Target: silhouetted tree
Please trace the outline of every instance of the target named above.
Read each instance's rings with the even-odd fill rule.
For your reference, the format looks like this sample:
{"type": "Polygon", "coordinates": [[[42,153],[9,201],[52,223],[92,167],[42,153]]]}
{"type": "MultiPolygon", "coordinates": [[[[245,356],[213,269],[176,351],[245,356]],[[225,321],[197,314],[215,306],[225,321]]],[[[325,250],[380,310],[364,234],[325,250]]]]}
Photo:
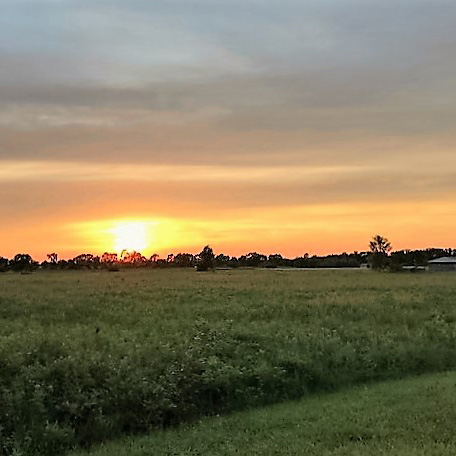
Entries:
{"type": "Polygon", "coordinates": [[[49,263],[56,265],[58,262],[58,257],[57,253],[49,253],[51,254],[47,254],[47,256],[49,263]]]}
{"type": "Polygon", "coordinates": [[[144,266],[147,264],[147,260],[140,252],[132,251],[134,252],[130,252],[123,254],[122,263],[137,267],[140,266],[144,266]]]}
{"type": "Polygon", "coordinates": [[[9,261],[7,258],[1,257],[0,258],[0,272],[7,272],[9,268],[9,261]]]}
{"type": "Polygon", "coordinates": [[[380,235],[376,235],[370,242],[371,260],[372,268],[378,270],[386,268],[388,264],[388,253],[391,251],[392,247],[388,239],[380,235]]]}
{"type": "Polygon", "coordinates": [[[227,267],[230,261],[230,257],[221,253],[215,257],[215,265],[219,267],[227,267]]]}
{"type": "Polygon", "coordinates": [[[41,267],[45,269],[49,268],[52,269],[57,269],[58,265],[58,257],[57,253],[49,253],[51,254],[47,254],[47,261],[45,261],[41,263],[41,267]]]}
{"type": "Polygon", "coordinates": [[[61,269],[67,269],[68,267],[68,261],[63,259],[60,259],[58,262],[58,268],[61,269]]]}
{"type": "Polygon", "coordinates": [[[245,257],[245,265],[251,267],[258,267],[260,266],[267,261],[267,256],[256,252],[249,252],[245,257]]]}
{"type": "Polygon", "coordinates": [[[155,263],[158,261],[159,257],[160,256],[156,253],[154,253],[150,258],[150,262],[155,263]]]}
{"type": "Polygon", "coordinates": [[[197,264],[197,270],[200,271],[207,271],[214,268],[215,255],[211,247],[207,245],[203,249],[198,255],[197,264]]]}
{"type": "Polygon", "coordinates": [[[175,266],[178,267],[193,267],[195,262],[194,255],[189,253],[180,253],[175,256],[173,261],[175,266]]]}
{"type": "Polygon", "coordinates": [[[99,258],[91,254],[81,254],[72,259],[72,262],[75,268],[85,268],[89,269],[95,267],[98,262],[99,262],[99,258]]]}
{"type": "Polygon", "coordinates": [[[36,264],[33,260],[31,256],[28,254],[16,254],[12,261],[11,259],[10,265],[11,267],[14,271],[21,272],[32,271],[36,264]]]}
{"type": "Polygon", "coordinates": [[[101,258],[101,263],[109,265],[111,265],[118,262],[118,257],[117,253],[114,253],[104,252],[101,258]]]}
{"type": "Polygon", "coordinates": [[[268,258],[266,267],[273,268],[275,268],[282,265],[284,260],[281,254],[272,254],[268,256],[268,258]]]}

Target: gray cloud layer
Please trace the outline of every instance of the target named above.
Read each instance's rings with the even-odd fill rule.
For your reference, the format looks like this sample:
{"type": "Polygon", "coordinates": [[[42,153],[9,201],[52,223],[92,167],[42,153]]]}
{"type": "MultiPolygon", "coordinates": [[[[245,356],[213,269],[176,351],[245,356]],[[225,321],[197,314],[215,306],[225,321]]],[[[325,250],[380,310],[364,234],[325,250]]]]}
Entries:
{"type": "MultiPolygon", "coordinates": [[[[428,187],[453,189],[456,108],[456,2],[443,0],[242,0],[223,1],[209,0],[0,0],[0,160],[43,160],[135,162],[182,164],[219,164],[227,166],[286,165],[294,166],[371,165],[381,158],[403,174],[414,162],[424,177],[430,168],[435,178],[428,187]],[[438,178],[439,168],[446,171],[438,178]]],[[[378,183],[370,188],[390,186],[387,172],[365,178],[378,183]]],[[[291,190],[268,195],[271,200],[294,201],[291,190]]],[[[337,189],[349,197],[351,184],[343,181],[331,183],[337,189]]],[[[414,187],[408,179],[399,191],[413,193],[414,187]]]]}
{"type": "Polygon", "coordinates": [[[227,113],[223,123],[234,128],[299,129],[305,122],[318,129],[348,128],[353,125],[370,128],[391,128],[408,115],[412,117],[404,127],[406,131],[449,127],[445,120],[455,107],[456,31],[456,3],[449,1],[392,0],[380,2],[352,0],[274,1],[97,1],[1,0],[0,5],[0,102],[2,106],[36,104],[46,110],[50,104],[67,108],[84,106],[95,110],[103,108],[145,109],[153,113],[164,110],[192,112],[216,107],[227,113]],[[358,117],[349,111],[358,108],[363,110],[358,117]],[[413,129],[414,111],[418,117],[413,129]],[[391,114],[391,122],[384,120],[391,114]]]}

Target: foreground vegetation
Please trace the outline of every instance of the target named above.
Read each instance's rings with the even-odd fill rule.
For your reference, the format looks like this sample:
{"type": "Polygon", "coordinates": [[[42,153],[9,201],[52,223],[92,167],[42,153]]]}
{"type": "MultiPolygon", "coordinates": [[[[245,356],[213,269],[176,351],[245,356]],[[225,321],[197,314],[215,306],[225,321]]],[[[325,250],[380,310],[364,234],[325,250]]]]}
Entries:
{"type": "Polygon", "coordinates": [[[106,271],[80,272],[51,272],[22,275],[5,274],[0,277],[0,455],[56,455],[73,446],[85,446],[123,434],[143,432],[180,423],[205,414],[216,414],[300,397],[319,391],[329,391],[357,383],[456,368],[456,282],[451,274],[396,275],[359,271],[299,271],[239,270],[200,274],[192,270],[132,270],[112,273],[106,271]]]}
{"type": "MultiPolygon", "coordinates": [[[[354,456],[448,456],[456,454],[456,436],[454,432],[454,424],[456,420],[456,373],[446,373],[355,388],[341,393],[322,395],[302,400],[240,413],[220,418],[206,418],[194,424],[163,432],[157,432],[147,437],[133,438],[108,444],[90,453],[91,456],[209,455],[213,456],[246,455],[263,455],[354,456]]],[[[84,451],[71,456],[88,456],[84,451]]]]}

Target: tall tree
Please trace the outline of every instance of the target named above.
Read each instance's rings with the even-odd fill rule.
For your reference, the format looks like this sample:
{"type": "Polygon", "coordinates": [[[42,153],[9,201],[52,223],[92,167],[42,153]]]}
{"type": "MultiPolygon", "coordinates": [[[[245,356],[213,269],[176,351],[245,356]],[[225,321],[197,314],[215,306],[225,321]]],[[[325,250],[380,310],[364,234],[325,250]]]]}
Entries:
{"type": "Polygon", "coordinates": [[[371,263],[373,269],[380,270],[386,268],[388,264],[388,255],[392,248],[391,244],[388,239],[380,235],[375,235],[372,239],[369,244],[371,253],[371,263]]]}
{"type": "Polygon", "coordinates": [[[215,256],[212,248],[208,245],[203,248],[203,250],[198,254],[197,265],[197,270],[200,271],[207,271],[214,268],[215,256]]]}

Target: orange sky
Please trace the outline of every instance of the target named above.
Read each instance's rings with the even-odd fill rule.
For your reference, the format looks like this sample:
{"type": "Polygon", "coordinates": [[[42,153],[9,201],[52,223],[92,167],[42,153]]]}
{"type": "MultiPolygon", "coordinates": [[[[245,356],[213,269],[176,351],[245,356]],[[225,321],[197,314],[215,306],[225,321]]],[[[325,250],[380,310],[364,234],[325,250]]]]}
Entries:
{"type": "Polygon", "coordinates": [[[0,30],[0,257],[27,251],[39,260],[52,250],[64,257],[137,247],[147,255],[199,251],[208,243],[218,252],[237,255],[255,251],[293,256],[368,249],[369,238],[378,233],[389,238],[395,248],[456,247],[456,59],[456,4],[444,1],[386,0],[382,2],[272,0],[222,3],[211,0],[180,1],[102,0],[24,1],[1,4],[0,30]]]}
{"type": "MultiPolygon", "coordinates": [[[[168,201],[166,196],[171,190],[167,186],[163,196],[134,200],[125,189],[130,184],[123,181],[115,183],[116,189],[109,188],[97,194],[97,188],[101,183],[89,184],[77,200],[66,205],[64,196],[61,206],[50,209],[25,212],[12,219],[9,225],[0,227],[0,238],[10,240],[1,253],[6,256],[12,256],[19,251],[25,251],[40,259],[52,250],[64,257],[71,257],[82,252],[102,253],[106,251],[119,251],[124,248],[141,250],[147,257],[157,252],[163,257],[172,252],[184,251],[197,253],[207,243],[211,244],[215,251],[238,255],[252,251],[260,251],[268,254],[276,252],[292,257],[307,253],[316,254],[367,249],[368,242],[373,233],[381,233],[389,237],[396,249],[431,246],[454,247],[454,232],[447,227],[456,226],[456,214],[453,195],[442,195],[435,199],[397,200],[391,197],[378,201],[362,198],[348,202],[342,201],[321,203],[313,201],[303,204],[280,205],[260,204],[246,208],[230,200],[220,208],[216,206],[221,202],[216,192],[224,192],[222,185],[206,188],[207,198],[203,197],[201,189],[197,188],[197,200],[192,202],[181,201],[178,194],[175,201],[168,201]],[[117,197],[112,200],[113,192],[117,197]]],[[[21,198],[35,200],[35,195],[59,192],[59,187],[43,188],[39,186],[35,193],[22,194],[21,198]]],[[[160,186],[140,183],[139,188],[160,194],[160,186]]],[[[191,186],[187,191],[193,193],[191,186]]]]}

